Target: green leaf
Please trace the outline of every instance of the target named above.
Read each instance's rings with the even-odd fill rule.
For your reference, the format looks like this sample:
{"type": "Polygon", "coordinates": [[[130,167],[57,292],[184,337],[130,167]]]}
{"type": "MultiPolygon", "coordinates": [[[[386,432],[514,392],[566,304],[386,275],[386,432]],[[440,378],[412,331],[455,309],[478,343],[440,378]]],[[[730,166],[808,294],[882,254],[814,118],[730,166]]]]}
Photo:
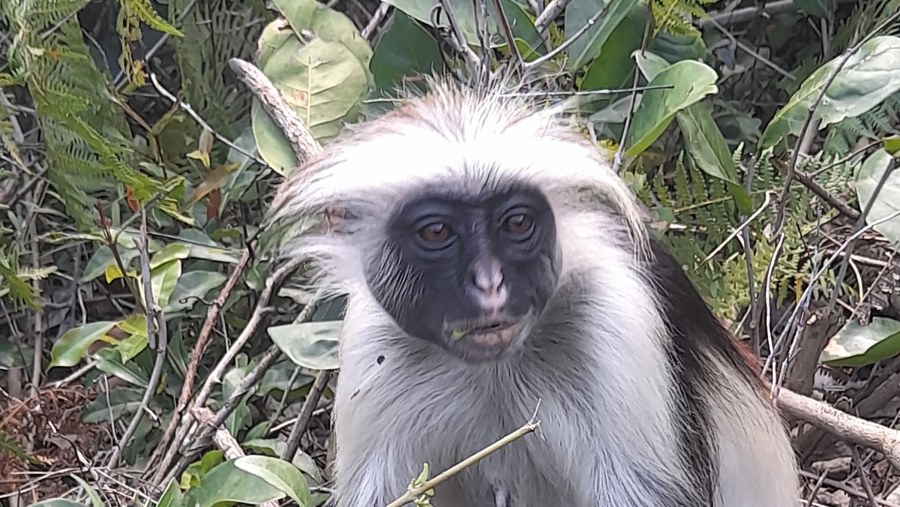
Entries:
{"type": "Polygon", "coordinates": [[[269,501],[279,500],[285,497],[285,493],[276,488],[258,476],[236,468],[234,461],[229,460],[216,466],[199,480],[199,486],[190,489],[183,504],[195,507],[212,507],[221,502],[236,502],[250,504],[258,504],[269,501]]]}
{"type": "MultiPolygon", "coordinates": [[[[524,40],[530,48],[539,48],[542,44],[542,39],[534,27],[530,19],[521,8],[517,7],[517,3],[510,0],[500,0],[513,33],[514,37],[524,40]]],[[[476,30],[476,23],[474,3],[469,0],[446,0],[467,43],[477,47],[481,47],[481,42],[476,30]]],[[[438,0],[384,0],[388,3],[415,19],[429,26],[433,26],[431,18],[431,11],[434,6],[439,4],[438,0]]],[[[494,48],[504,45],[506,42],[497,21],[500,17],[492,1],[487,3],[488,21],[489,45],[494,48]]],[[[451,26],[446,12],[442,12],[438,21],[442,26],[451,26]]]]}
{"type": "Polygon", "coordinates": [[[140,354],[148,345],[148,332],[146,316],[142,314],[129,316],[126,320],[119,323],[117,327],[130,335],[128,337],[118,342],[116,347],[121,357],[122,362],[125,363],[140,354]]]}
{"type": "Polygon", "coordinates": [[[615,27],[602,48],[602,56],[591,61],[579,88],[581,90],[593,90],[614,89],[622,87],[626,82],[634,67],[634,62],[631,58],[632,53],[640,49],[647,15],[647,9],[638,3],[634,4],[622,21],[615,27]]]}
{"type": "Polygon", "coordinates": [[[372,57],[373,51],[351,20],[342,13],[328,7],[313,0],[272,0],[276,7],[284,15],[294,32],[296,37],[305,38],[304,32],[310,32],[320,39],[329,42],[340,42],[352,52],[364,67],[368,68],[369,62],[372,57]]]}
{"type": "Polygon", "coordinates": [[[567,68],[571,70],[579,70],[589,62],[601,55],[605,44],[613,32],[626,17],[639,0],[571,0],[565,11],[564,18],[564,30],[567,39],[587,24],[589,19],[605,8],[606,10],[599,21],[571,44],[565,51],[568,58],[567,68]]]}
{"type": "MultiPolygon", "coordinates": [[[[863,163],[857,173],[855,184],[857,195],[861,209],[867,207],[882,176],[892,165],[893,157],[883,148],[872,153],[863,163]]],[[[900,210],[900,172],[894,170],[888,177],[866,217],[866,221],[870,224],[895,213],[900,210]]],[[[896,217],[874,227],[874,229],[893,242],[900,240],[900,217],[896,217]]]]}
{"type": "MultiPolygon", "coordinates": [[[[283,95],[286,101],[298,114],[317,140],[323,142],[336,136],[342,131],[342,122],[354,120],[358,115],[361,102],[368,90],[368,70],[346,46],[339,42],[329,42],[317,37],[304,47],[297,38],[291,38],[270,56],[261,68],[283,95]]],[[[284,135],[255,100],[251,112],[254,135],[261,155],[279,174],[286,175],[296,164],[296,160],[284,135]]]]}
{"type": "Polygon", "coordinates": [[[342,321],[322,321],[269,327],[267,331],[273,342],[297,365],[316,370],[338,369],[338,338],[342,324],[342,321]]]}
{"type": "Polygon", "coordinates": [[[739,183],[736,167],[725,139],[705,104],[701,103],[696,103],[676,114],[676,119],[683,136],[685,148],[699,168],[709,175],[727,182],[727,186],[741,212],[747,214],[752,212],[752,202],[749,195],[739,183]]]}
{"type": "Polygon", "coordinates": [[[257,476],[285,493],[301,507],[312,506],[308,484],[299,469],[290,463],[273,457],[253,455],[239,458],[235,461],[235,467],[257,476]]]}
{"type": "MultiPolygon", "coordinates": [[[[156,268],[151,270],[151,280],[153,303],[161,307],[166,307],[178,281],[182,271],[182,263],[179,259],[162,265],[156,268]]],[[[143,287],[141,284],[141,293],[143,296],[143,287]]]]}
{"type": "Polygon", "coordinates": [[[149,381],[149,376],[142,371],[140,365],[136,362],[123,363],[122,359],[122,355],[118,350],[110,348],[105,348],[98,351],[92,356],[97,362],[96,366],[98,370],[121,379],[137,387],[146,388],[149,381]]]}
{"type": "Polygon", "coordinates": [[[648,81],[652,81],[659,74],[664,70],[672,66],[672,63],[663,57],[650,51],[635,51],[633,54],[636,63],[641,72],[648,81]]]}
{"type": "Polygon", "coordinates": [[[130,8],[150,27],[155,30],[179,37],[183,37],[183,34],[164,20],[155,10],[149,0],[125,0],[130,8]]]}
{"type": "Polygon", "coordinates": [[[640,104],[635,112],[626,142],[626,154],[631,158],[644,151],[658,138],[671,122],[676,113],[700,101],[706,96],[717,92],[715,71],[702,63],[686,60],[670,66],[658,73],[649,83],[650,87],[670,85],[674,88],[648,90],[643,93],[640,104]]]}
{"type": "MultiPolygon", "coordinates": [[[[873,108],[900,89],[900,38],[892,36],[877,36],[862,45],[858,52],[851,56],[833,81],[815,112],[813,119],[820,120],[820,129],[848,118],[858,116],[873,108]]],[[[758,146],[763,150],[773,146],[789,135],[799,135],[809,109],[820,92],[831,72],[836,68],[843,56],[839,56],[819,68],[807,78],[785,106],[778,111],[763,133],[758,146]]]]}
{"type": "MultiPolygon", "coordinates": [[[[83,282],[89,282],[104,274],[109,266],[117,266],[111,249],[106,245],[101,245],[94,253],[86,265],[80,281],[83,282]]],[[[119,248],[119,254],[122,261],[126,268],[128,268],[130,261],[138,256],[138,251],[133,248],[131,249],[119,248]]]]}
{"type": "Polygon", "coordinates": [[[144,393],[144,388],[135,388],[119,387],[108,392],[107,396],[98,396],[92,402],[87,405],[82,413],[82,421],[86,423],[114,422],[127,413],[133,413],[140,407],[144,393]]]}
{"type": "Polygon", "coordinates": [[[104,507],[104,503],[95,489],[91,486],[79,476],[74,474],[70,474],[69,476],[77,481],[82,487],[88,495],[91,500],[93,507],[104,507]]]}
{"type": "Polygon", "coordinates": [[[886,138],[883,140],[884,148],[889,154],[895,157],[900,157],[900,136],[892,136],[886,138]]]}
{"type": "Polygon", "coordinates": [[[684,60],[695,60],[702,59],[705,55],[707,51],[707,47],[703,39],[701,31],[693,31],[685,34],[675,34],[667,32],[663,32],[657,35],[649,44],[648,49],[654,53],[664,58],[669,62],[674,63],[684,60]]]}
{"type": "Polygon", "coordinates": [[[397,11],[392,17],[375,47],[370,66],[378,89],[387,90],[402,83],[404,79],[421,74],[430,74],[435,71],[443,73],[444,67],[438,43],[431,34],[426,31],[412,19],[401,11],[397,11]]]}
{"type": "Polygon", "coordinates": [[[98,340],[105,338],[107,333],[117,323],[112,321],[99,321],[68,330],[54,345],[51,351],[51,360],[47,368],[60,367],[68,367],[76,365],[86,356],[91,345],[98,340]]]}
{"type": "Polygon", "coordinates": [[[156,507],[181,507],[184,505],[183,500],[183,495],[177,482],[173,480],[170,480],[169,484],[160,497],[157,503],[156,507]]]}
{"type": "Polygon", "coordinates": [[[204,299],[211,290],[221,287],[228,278],[224,273],[209,271],[191,271],[181,276],[178,281],[171,295],[169,302],[164,308],[167,315],[170,315],[176,312],[192,308],[198,301],[198,299],[204,299]]]}
{"type": "Polygon", "coordinates": [[[191,246],[184,243],[171,243],[157,252],[151,257],[150,262],[151,270],[174,260],[182,260],[188,258],[191,252],[191,246]]]}
{"type": "Polygon", "coordinates": [[[847,323],[828,343],[820,356],[820,361],[826,364],[837,366],[848,366],[855,367],[867,365],[892,357],[900,353],[900,322],[889,318],[874,317],[869,325],[863,327],[855,320],[847,323]]]}

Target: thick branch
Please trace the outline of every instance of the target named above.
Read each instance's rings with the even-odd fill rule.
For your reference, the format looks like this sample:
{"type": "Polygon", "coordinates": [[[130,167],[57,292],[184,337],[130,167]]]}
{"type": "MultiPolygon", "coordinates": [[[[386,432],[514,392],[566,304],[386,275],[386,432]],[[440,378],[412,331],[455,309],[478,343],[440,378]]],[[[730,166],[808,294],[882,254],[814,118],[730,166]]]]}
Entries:
{"type": "Polygon", "coordinates": [[[321,147],[308,128],[286,101],[279,91],[263,73],[263,72],[253,65],[241,59],[233,58],[229,61],[230,67],[251,91],[288,140],[299,164],[311,155],[320,151],[321,147]]]}
{"type": "Polygon", "coordinates": [[[884,454],[895,467],[900,468],[900,432],[889,428],[848,414],[823,403],[782,388],[778,392],[777,403],[785,413],[828,431],[840,438],[875,450],[884,454]]]}

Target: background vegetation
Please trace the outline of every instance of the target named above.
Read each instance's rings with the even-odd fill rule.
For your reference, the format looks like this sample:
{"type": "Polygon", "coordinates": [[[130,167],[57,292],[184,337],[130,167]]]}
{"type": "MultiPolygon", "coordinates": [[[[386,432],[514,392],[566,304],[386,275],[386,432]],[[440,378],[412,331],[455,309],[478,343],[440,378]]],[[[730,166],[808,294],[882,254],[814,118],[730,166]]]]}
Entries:
{"type": "MultiPolygon", "coordinates": [[[[769,381],[880,425],[893,428],[900,411],[900,264],[895,256],[900,233],[900,174],[893,173],[900,151],[900,0],[549,0],[328,0],[3,0],[0,12],[0,264],[0,500],[3,504],[208,506],[225,502],[320,505],[328,499],[329,419],[341,302],[320,303],[288,276],[303,280],[302,259],[275,266],[265,247],[271,239],[260,228],[271,192],[298,161],[350,125],[376,116],[395,106],[395,89],[420,87],[420,73],[449,72],[466,79],[477,66],[518,72],[524,93],[539,95],[550,106],[565,101],[574,124],[594,139],[646,205],[655,232],[671,248],[718,316],[763,359],[769,381]],[[288,128],[299,118],[314,140],[288,128]]],[[[896,455],[850,431],[838,435],[790,412],[809,505],[900,505],[896,455]]],[[[439,472],[424,469],[417,485],[439,472]]]]}

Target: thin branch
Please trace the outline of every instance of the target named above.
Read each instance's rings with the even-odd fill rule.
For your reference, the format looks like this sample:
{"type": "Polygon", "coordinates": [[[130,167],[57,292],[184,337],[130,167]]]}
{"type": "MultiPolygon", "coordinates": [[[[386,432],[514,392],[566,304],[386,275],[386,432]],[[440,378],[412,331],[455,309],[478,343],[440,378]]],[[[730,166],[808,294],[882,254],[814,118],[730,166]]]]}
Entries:
{"type": "MultiPolygon", "coordinates": [[[[629,107],[629,113],[626,117],[622,135],[620,142],[615,154],[613,164],[613,171],[617,174],[621,171],[624,166],[624,153],[628,134],[631,127],[631,122],[635,113],[635,109],[637,94],[636,90],[641,72],[636,62],[633,70],[634,74],[632,86],[633,90],[630,96],[629,107]]],[[[648,44],[652,15],[648,15],[645,23],[641,46],[641,51],[645,50],[648,44]]],[[[648,3],[648,10],[651,8],[648,3]]]]}
{"type": "Polygon", "coordinates": [[[564,11],[570,0],[552,0],[536,19],[535,24],[536,30],[542,35],[544,34],[552,22],[560,16],[564,11]]]}
{"type": "Polygon", "coordinates": [[[363,30],[361,34],[364,39],[369,40],[377,28],[390,11],[392,7],[389,3],[382,1],[378,8],[367,25],[363,30]]]}
{"type": "MultiPolygon", "coordinates": [[[[879,180],[870,198],[862,212],[858,217],[854,229],[856,231],[860,230],[864,225],[867,217],[888,179],[893,172],[896,166],[894,158],[891,158],[888,165],[879,180]]],[[[840,294],[842,285],[841,282],[845,277],[848,264],[851,258],[853,250],[857,244],[855,240],[848,245],[845,256],[843,258],[836,278],[837,282],[832,290],[828,305],[829,311],[832,311],[840,294]]]]}
{"type": "Polygon", "coordinates": [[[540,423],[535,421],[534,416],[531,420],[516,430],[474,454],[418,487],[410,487],[406,493],[394,501],[387,505],[387,507],[400,507],[408,503],[413,501],[427,491],[434,488],[453,477],[482,459],[519,439],[524,436],[533,432],[538,428],[540,423]]]}
{"type": "Polygon", "coordinates": [[[523,63],[523,67],[527,70],[538,68],[545,63],[551,60],[563,52],[595,25],[606,12],[609,6],[612,2],[605,4],[601,9],[590,18],[587,21],[583,26],[570,37],[563,42],[558,46],[543,56],[527,63],[523,63]]]}
{"type": "Polygon", "coordinates": [[[137,409],[128,427],[116,446],[107,464],[107,468],[114,469],[117,465],[122,452],[134,434],[142,418],[145,411],[149,410],[149,404],[162,375],[162,369],[166,359],[168,336],[162,309],[155,305],[153,299],[150,258],[149,258],[146,208],[141,206],[141,230],[140,241],[136,238],[134,242],[139,253],[143,289],[145,302],[144,306],[148,337],[148,346],[156,351],[154,366],[140,405],[137,409]]]}
{"type": "Polygon", "coordinates": [[[323,370],[318,373],[312,386],[302,406],[299,414],[288,437],[284,451],[281,456],[281,460],[292,461],[299,447],[301,438],[312,418],[313,413],[331,377],[331,371],[323,370]]]}

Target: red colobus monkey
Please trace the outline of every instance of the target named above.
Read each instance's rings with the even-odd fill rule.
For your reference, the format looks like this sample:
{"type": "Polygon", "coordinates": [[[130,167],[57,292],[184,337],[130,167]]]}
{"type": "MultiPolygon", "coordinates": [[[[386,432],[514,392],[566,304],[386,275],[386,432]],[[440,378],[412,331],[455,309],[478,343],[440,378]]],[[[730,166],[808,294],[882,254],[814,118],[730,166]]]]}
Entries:
{"type": "Polygon", "coordinates": [[[426,461],[434,471],[444,470],[522,425],[540,404],[541,437],[527,437],[505,447],[435,489],[435,507],[794,507],[799,506],[797,472],[791,441],[762,384],[727,331],[720,326],[676,262],[645,229],[634,197],[594,146],[547,111],[495,92],[467,90],[438,80],[430,92],[336,140],[290,175],[273,203],[273,218],[298,224],[305,232],[296,234],[284,252],[314,260],[317,287],[348,297],[340,347],[340,370],[335,403],[335,499],[338,507],[382,507],[401,495],[426,461]],[[338,221],[327,211],[340,210],[338,221]]]}

